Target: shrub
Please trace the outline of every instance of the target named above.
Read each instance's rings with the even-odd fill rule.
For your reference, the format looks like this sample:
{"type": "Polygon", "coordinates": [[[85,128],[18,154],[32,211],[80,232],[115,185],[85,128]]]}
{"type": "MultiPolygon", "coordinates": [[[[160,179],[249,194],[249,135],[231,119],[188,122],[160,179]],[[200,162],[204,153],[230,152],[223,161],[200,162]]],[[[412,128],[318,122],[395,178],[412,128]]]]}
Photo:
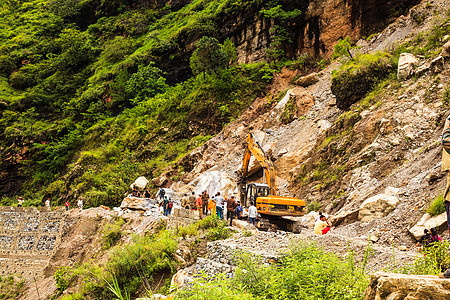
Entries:
{"type": "Polygon", "coordinates": [[[231,231],[227,228],[226,227],[226,222],[224,221],[220,221],[217,225],[216,227],[213,227],[208,230],[206,234],[207,239],[211,241],[221,240],[222,239],[226,239],[231,236],[231,231]]]}
{"type": "Polygon", "coordinates": [[[445,208],[443,195],[439,195],[432,201],[426,212],[433,216],[435,216],[443,213],[444,211],[445,213],[445,208]]]}
{"type": "Polygon", "coordinates": [[[73,277],[72,273],[70,268],[66,266],[60,266],[56,271],[53,276],[54,277],[57,288],[60,292],[64,291],[69,285],[73,277]]]}
{"type": "Polygon", "coordinates": [[[18,299],[24,288],[24,280],[19,278],[12,275],[1,277],[0,278],[0,299],[18,299]]]}
{"type": "Polygon", "coordinates": [[[354,103],[355,103],[364,97],[373,87],[377,83],[388,76],[394,69],[393,57],[386,53],[381,52],[377,52],[374,54],[365,54],[356,56],[355,59],[344,64],[337,70],[333,72],[331,89],[336,98],[336,102],[339,109],[347,109],[354,103]]]}
{"type": "Polygon", "coordinates": [[[117,221],[113,224],[106,224],[103,230],[102,231],[102,237],[103,245],[104,249],[108,249],[115,245],[120,239],[122,237],[122,233],[121,226],[125,223],[124,219],[119,217],[117,221]]]}
{"type": "Polygon", "coordinates": [[[348,254],[346,260],[342,260],[332,253],[328,253],[314,244],[301,243],[291,247],[276,265],[264,264],[260,257],[247,254],[239,254],[238,265],[234,278],[226,280],[224,275],[220,275],[214,278],[201,279],[193,284],[191,288],[178,291],[175,299],[283,299],[363,299],[365,289],[368,283],[368,278],[364,270],[366,261],[359,265],[355,264],[352,253],[348,254]]]}
{"type": "Polygon", "coordinates": [[[178,228],[178,235],[182,237],[183,239],[189,236],[196,236],[198,233],[198,225],[196,224],[190,224],[190,225],[178,228]]]}
{"type": "Polygon", "coordinates": [[[316,212],[320,210],[322,206],[323,205],[319,202],[315,200],[316,201],[310,202],[311,203],[307,204],[307,208],[308,212],[314,211],[316,212]]]}
{"type": "Polygon", "coordinates": [[[434,243],[429,247],[423,249],[422,253],[415,259],[413,263],[400,267],[395,267],[395,252],[393,255],[393,265],[388,268],[387,267],[387,271],[406,274],[415,275],[437,275],[441,272],[447,269],[450,263],[450,258],[448,255],[448,251],[450,247],[450,241],[443,241],[434,243]]]}

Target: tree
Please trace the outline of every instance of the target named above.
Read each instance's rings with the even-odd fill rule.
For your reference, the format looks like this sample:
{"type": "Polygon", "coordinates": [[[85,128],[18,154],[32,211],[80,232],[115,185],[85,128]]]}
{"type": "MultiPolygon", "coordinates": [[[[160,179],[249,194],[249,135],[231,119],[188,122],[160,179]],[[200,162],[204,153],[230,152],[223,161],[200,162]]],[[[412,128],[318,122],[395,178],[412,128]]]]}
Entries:
{"type": "Polygon", "coordinates": [[[194,74],[196,75],[200,73],[211,73],[215,72],[220,69],[226,68],[229,62],[229,58],[226,51],[222,47],[217,39],[213,37],[203,36],[196,44],[197,48],[192,55],[190,59],[190,66],[194,74]]]}
{"type": "Polygon", "coordinates": [[[339,39],[337,43],[336,43],[334,47],[334,51],[332,57],[333,59],[337,58],[341,56],[346,56],[351,59],[353,59],[353,57],[350,52],[350,51],[353,47],[352,48],[350,37],[346,37],[345,39],[339,39]]]}
{"type": "Polygon", "coordinates": [[[293,43],[292,42],[291,34],[288,30],[291,24],[295,19],[301,15],[301,11],[299,9],[295,9],[291,11],[285,11],[282,7],[282,5],[277,5],[267,9],[263,9],[259,12],[265,17],[274,21],[274,26],[270,29],[271,39],[271,44],[270,48],[266,49],[266,54],[268,58],[276,60],[281,59],[285,56],[284,45],[293,43]]]}

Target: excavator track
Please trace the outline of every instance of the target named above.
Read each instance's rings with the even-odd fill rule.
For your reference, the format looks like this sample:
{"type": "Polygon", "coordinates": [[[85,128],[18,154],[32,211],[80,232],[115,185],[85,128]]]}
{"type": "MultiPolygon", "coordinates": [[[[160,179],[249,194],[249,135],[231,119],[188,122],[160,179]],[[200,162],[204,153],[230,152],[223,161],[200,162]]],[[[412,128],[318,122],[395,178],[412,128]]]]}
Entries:
{"type": "Polygon", "coordinates": [[[272,216],[266,216],[266,215],[262,217],[257,219],[256,226],[259,230],[266,231],[274,231],[281,230],[290,232],[295,233],[300,233],[303,227],[301,225],[298,221],[282,217],[272,216]]]}

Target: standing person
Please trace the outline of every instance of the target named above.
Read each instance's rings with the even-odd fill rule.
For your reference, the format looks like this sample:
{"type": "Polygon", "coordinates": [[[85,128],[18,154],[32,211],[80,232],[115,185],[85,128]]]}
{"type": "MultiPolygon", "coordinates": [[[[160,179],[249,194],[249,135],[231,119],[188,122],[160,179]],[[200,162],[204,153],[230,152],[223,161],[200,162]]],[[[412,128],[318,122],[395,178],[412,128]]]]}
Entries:
{"type": "Polygon", "coordinates": [[[237,202],[236,213],[236,217],[239,221],[241,219],[242,215],[243,209],[239,201],[237,202]]]}
{"type": "MultiPolygon", "coordinates": [[[[442,156],[442,171],[450,171],[450,114],[446,119],[443,130],[442,134],[441,143],[443,147],[442,156]]],[[[444,198],[444,201],[447,219],[448,231],[450,236],[450,172],[448,172],[447,177],[447,183],[443,198],[444,198]]]]}
{"type": "Polygon", "coordinates": [[[67,210],[68,212],[70,205],[68,199],[65,203],[66,212],[67,210]]]}
{"type": "Polygon", "coordinates": [[[189,199],[187,194],[183,194],[185,195],[181,198],[181,207],[185,209],[189,209],[188,201],[189,199]]]}
{"type": "Polygon", "coordinates": [[[150,198],[151,196],[150,192],[149,192],[148,188],[145,188],[144,193],[144,197],[146,198],[150,198]]]}
{"type": "Polygon", "coordinates": [[[257,217],[257,210],[252,200],[250,203],[250,206],[248,210],[248,219],[250,224],[255,225],[255,221],[257,217]]]}
{"type": "Polygon", "coordinates": [[[321,215],[320,220],[316,221],[314,228],[314,233],[317,234],[323,235],[327,233],[330,230],[331,226],[331,225],[327,219],[324,215],[321,215]]]}
{"type": "Polygon", "coordinates": [[[81,197],[79,197],[77,203],[77,205],[80,210],[81,211],[83,207],[83,201],[81,197]]]}
{"type": "Polygon", "coordinates": [[[188,200],[188,204],[191,210],[192,209],[196,209],[197,207],[196,203],[196,199],[194,191],[189,196],[188,200]]]}
{"type": "Polygon", "coordinates": [[[222,220],[223,220],[223,209],[224,209],[223,205],[225,200],[220,194],[220,192],[218,192],[216,197],[214,199],[216,203],[216,212],[218,217],[222,220]]]}
{"type": "Polygon", "coordinates": [[[17,207],[22,207],[23,205],[24,200],[23,199],[20,195],[19,197],[17,197],[18,204],[17,207]]]}
{"type": "Polygon", "coordinates": [[[46,202],[45,200],[45,205],[50,211],[51,209],[50,198],[47,198],[46,202]]]}
{"type": "Polygon", "coordinates": [[[216,201],[215,203],[214,198],[210,198],[208,204],[208,208],[209,214],[214,215],[216,214],[215,205],[216,207],[216,201]]]}
{"type": "Polygon", "coordinates": [[[232,222],[234,217],[236,208],[237,208],[237,204],[234,196],[231,196],[229,200],[228,198],[227,205],[227,220],[229,220],[229,226],[232,226],[232,222]]]}
{"type": "Polygon", "coordinates": [[[159,194],[160,200],[164,199],[165,193],[166,193],[164,189],[165,188],[160,188],[157,194],[157,197],[159,194]]]}
{"type": "Polygon", "coordinates": [[[208,205],[209,195],[205,189],[202,194],[202,211],[204,215],[208,215],[208,205]]]}
{"type": "Polygon", "coordinates": [[[165,196],[161,204],[162,204],[163,210],[164,217],[165,216],[169,215],[168,214],[168,204],[169,202],[167,196],[165,196]]]}
{"type": "Polygon", "coordinates": [[[169,198],[169,201],[167,205],[168,209],[168,214],[166,215],[170,215],[173,207],[173,200],[172,202],[171,198],[169,198]]]}
{"type": "Polygon", "coordinates": [[[198,210],[200,219],[202,219],[202,199],[201,194],[199,194],[195,201],[197,209],[198,210]]]}

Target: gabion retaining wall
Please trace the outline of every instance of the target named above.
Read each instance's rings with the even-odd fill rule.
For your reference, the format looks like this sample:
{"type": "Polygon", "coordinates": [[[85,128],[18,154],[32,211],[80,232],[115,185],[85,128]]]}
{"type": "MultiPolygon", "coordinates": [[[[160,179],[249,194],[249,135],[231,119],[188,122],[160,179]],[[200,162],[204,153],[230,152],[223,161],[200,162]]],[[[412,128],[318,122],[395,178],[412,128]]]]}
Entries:
{"type": "Polygon", "coordinates": [[[15,274],[21,275],[28,278],[36,276],[45,268],[49,260],[56,250],[56,246],[60,243],[62,230],[64,226],[65,218],[64,208],[58,208],[54,211],[50,211],[45,208],[39,210],[34,207],[21,208],[11,207],[0,207],[0,276],[15,274]]]}

